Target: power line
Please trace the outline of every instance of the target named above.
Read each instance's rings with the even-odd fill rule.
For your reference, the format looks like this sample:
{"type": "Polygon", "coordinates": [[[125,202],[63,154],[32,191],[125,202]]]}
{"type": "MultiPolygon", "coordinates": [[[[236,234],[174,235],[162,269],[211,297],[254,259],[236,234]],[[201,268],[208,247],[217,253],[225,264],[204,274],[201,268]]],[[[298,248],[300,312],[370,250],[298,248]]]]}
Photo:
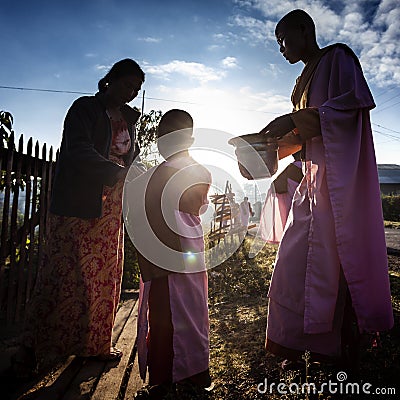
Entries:
{"type": "Polygon", "coordinates": [[[396,136],[386,133],[376,130],[372,131],[375,133],[377,133],[390,138],[393,140],[400,141],[400,137],[396,136]]]}
{"type": "Polygon", "coordinates": [[[392,104],[386,107],[379,109],[376,110],[375,114],[379,113],[380,112],[388,109],[399,104],[400,104],[400,101],[397,102],[392,104]]]}
{"type": "Polygon", "coordinates": [[[20,90],[25,91],[48,92],[57,93],[77,94],[88,95],[92,94],[92,93],[76,91],[59,90],[51,89],[32,88],[20,87],[4,86],[0,86],[0,89],[20,90]]]}
{"type": "Polygon", "coordinates": [[[374,98],[377,98],[394,90],[395,89],[397,89],[397,86],[394,86],[390,88],[386,90],[387,89],[383,89],[382,92],[381,92],[374,96],[374,98]]]}
{"type": "Polygon", "coordinates": [[[393,96],[388,99],[387,99],[378,105],[381,106],[386,103],[394,99],[395,98],[400,96],[400,93],[397,94],[393,96]]]}
{"type": "Polygon", "coordinates": [[[380,128],[382,128],[389,131],[395,133],[399,133],[400,135],[400,131],[392,130],[394,129],[387,128],[381,125],[374,123],[371,124],[374,125],[380,128]]]}
{"type": "MultiPolygon", "coordinates": [[[[8,86],[0,85],[0,89],[16,90],[27,91],[44,92],[57,93],[71,94],[88,95],[94,94],[90,92],[74,91],[62,90],[50,89],[36,88],[20,87],[8,86]]],[[[161,101],[177,103],[185,104],[198,105],[206,105],[203,103],[191,102],[168,99],[149,97],[144,96],[143,98],[149,100],[161,101]]],[[[279,115],[279,113],[275,112],[262,111],[256,110],[244,109],[236,108],[239,110],[269,114],[279,115]]],[[[376,109],[375,114],[385,110],[394,106],[400,103],[400,101],[395,103],[381,109],[376,109]]],[[[400,96],[400,93],[387,100],[380,104],[380,106],[385,103],[399,96],[400,96]]],[[[378,126],[396,133],[400,133],[400,132],[389,129],[379,125],[378,126]]]]}
{"type": "MultiPolygon", "coordinates": [[[[0,85],[0,89],[18,90],[25,91],[47,92],[56,93],[74,94],[85,95],[93,95],[93,93],[76,91],[58,90],[51,89],[33,88],[20,87],[6,86],[0,85]]],[[[143,96],[143,99],[150,100],[169,102],[184,104],[197,105],[203,106],[208,104],[193,102],[183,101],[168,99],[159,98],[143,96]]],[[[245,111],[253,112],[257,112],[267,114],[279,115],[281,113],[274,112],[254,110],[239,108],[234,109],[245,111]]]]}

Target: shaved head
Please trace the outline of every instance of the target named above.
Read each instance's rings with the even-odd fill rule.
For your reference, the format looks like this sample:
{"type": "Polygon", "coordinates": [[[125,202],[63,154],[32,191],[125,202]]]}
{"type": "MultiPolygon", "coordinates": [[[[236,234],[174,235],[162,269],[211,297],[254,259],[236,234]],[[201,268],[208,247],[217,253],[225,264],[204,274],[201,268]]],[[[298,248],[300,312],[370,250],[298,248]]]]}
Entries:
{"type": "Polygon", "coordinates": [[[275,30],[275,34],[284,26],[291,29],[294,28],[299,28],[303,27],[311,34],[315,37],[315,25],[313,20],[310,15],[303,10],[297,9],[290,12],[283,17],[278,23],[275,30]]]}

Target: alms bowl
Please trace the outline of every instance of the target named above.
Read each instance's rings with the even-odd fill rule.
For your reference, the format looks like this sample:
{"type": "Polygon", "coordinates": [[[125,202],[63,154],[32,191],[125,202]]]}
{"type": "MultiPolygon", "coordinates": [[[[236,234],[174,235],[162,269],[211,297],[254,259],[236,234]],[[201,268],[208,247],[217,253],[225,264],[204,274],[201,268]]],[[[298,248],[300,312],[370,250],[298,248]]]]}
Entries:
{"type": "Polygon", "coordinates": [[[234,137],[227,142],[235,147],[235,152],[238,162],[239,169],[242,176],[250,180],[265,178],[269,177],[276,173],[278,166],[278,145],[276,140],[268,138],[258,133],[253,133],[234,137]]]}

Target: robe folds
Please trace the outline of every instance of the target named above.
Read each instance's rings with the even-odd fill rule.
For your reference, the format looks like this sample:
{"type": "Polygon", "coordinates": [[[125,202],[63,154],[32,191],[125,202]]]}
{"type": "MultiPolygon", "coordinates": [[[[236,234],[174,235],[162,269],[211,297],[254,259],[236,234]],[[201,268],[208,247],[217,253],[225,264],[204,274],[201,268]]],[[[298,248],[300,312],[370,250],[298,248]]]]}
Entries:
{"type": "Polygon", "coordinates": [[[199,214],[201,207],[207,204],[207,196],[211,181],[211,175],[208,170],[189,157],[179,157],[173,160],[168,160],[148,171],[132,182],[132,189],[127,194],[132,205],[132,220],[134,226],[134,243],[138,253],[139,266],[141,271],[137,341],[140,375],[144,381],[148,371],[150,385],[175,382],[194,377],[205,380],[205,386],[209,386],[209,328],[208,305],[208,280],[204,256],[204,242],[203,231],[199,214]],[[145,207],[141,210],[139,206],[140,196],[145,207]]]}
{"type": "MultiPolygon", "coordinates": [[[[267,243],[278,244],[281,240],[291,206],[294,194],[301,180],[298,172],[295,176],[291,176],[288,172],[283,177],[285,180],[285,190],[278,192],[273,183],[271,185],[267,193],[261,214],[259,231],[261,236],[267,243]]],[[[291,165],[300,171],[301,171],[302,165],[301,161],[294,161],[291,165]]],[[[283,174],[289,169],[287,167],[283,174]]]]}
{"type": "Polygon", "coordinates": [[[301,136],[307,137],[307,125],[302,123],[301,112],[307,107],[318,108],[321,134],[307,139],[305,146],[304,177],[294,195],[291,212],[279,247],[269,293],[269,306],[267,328],[267,350],[269,340],[287,348],[302,351],[306,350],[330,356],[340,355],[340,334],[347,287],[350,294],[360,332],[373,332],[387,330],[393,326],[393,320],[381,200],[369,112],[375,105],[359,64],[351,50],[342,44],[323,49],[312,70],[306,66],[296,85],[292,98],[296,111],[292,115],[301,136]]]}

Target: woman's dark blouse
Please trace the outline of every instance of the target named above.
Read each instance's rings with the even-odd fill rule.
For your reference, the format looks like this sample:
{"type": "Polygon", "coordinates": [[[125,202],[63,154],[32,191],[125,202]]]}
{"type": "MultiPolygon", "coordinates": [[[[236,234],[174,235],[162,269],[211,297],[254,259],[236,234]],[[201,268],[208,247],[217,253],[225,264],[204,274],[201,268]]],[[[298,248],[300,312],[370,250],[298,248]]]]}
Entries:
{"type": "MultiPolygon", "coordinates": [[[[108,159],[112,137],[111,125],[105,107],[103,94],[98,93],[94,96],[87,96],[77,99],[68,110],[64,123],[63,136],[55,172],[50,210],[55,214],[65,216],[70,216],[82,218],[96,218],[102,215],[102,200],[103,186],[113,186],[117,181],[117,175],[122,167],[108,159]]],[[[132,143],[131,149],[124,157],[125,166],[129,166],[139,153],[139,149],[135,140],[135,124],[141,114],[125,104],[120,110],[127,123],[132,143]]]]}

